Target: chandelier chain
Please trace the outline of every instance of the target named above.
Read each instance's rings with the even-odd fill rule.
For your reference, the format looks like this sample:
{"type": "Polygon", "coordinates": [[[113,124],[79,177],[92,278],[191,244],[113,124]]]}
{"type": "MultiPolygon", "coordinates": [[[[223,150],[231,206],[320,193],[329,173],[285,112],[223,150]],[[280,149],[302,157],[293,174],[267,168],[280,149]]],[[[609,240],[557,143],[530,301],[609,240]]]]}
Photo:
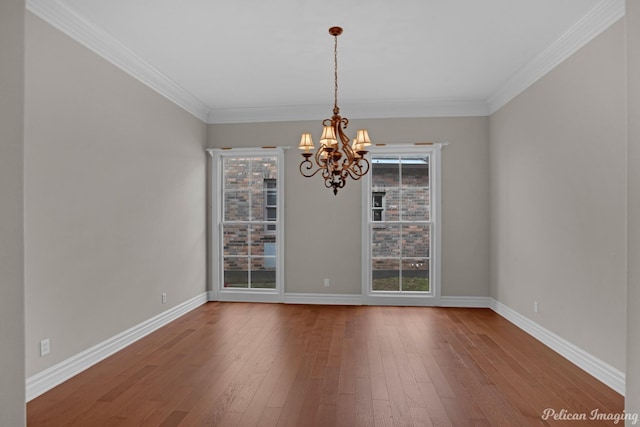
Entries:
{"type": "Polygon", "coordinates": [[[338,92],[338,72],[337,53],[338,35],[334,36],[334,109],[338,108],[337,100],[338,92]]]}

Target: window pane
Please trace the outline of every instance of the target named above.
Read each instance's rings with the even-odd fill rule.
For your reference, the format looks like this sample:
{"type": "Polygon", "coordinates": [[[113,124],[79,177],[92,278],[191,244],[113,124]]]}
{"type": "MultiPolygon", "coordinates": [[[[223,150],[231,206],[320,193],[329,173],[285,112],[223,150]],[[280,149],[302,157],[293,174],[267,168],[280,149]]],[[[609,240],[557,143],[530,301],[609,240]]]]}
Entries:
{"type": "Polygon", "coordinates": [[[248,288],[248,258],[224,257],[224,288],[232,287],[248,288]]]}
{"type": "Polygon", "coordinates": [[[265,215],[266,215],[265,204],[266,195],[264,191],[251,191],[251,221],[261,221],[266,220],[265,215]]]}
{"type": "Polygon", "coordinates": [[[382,157],[377,157],[372,160],[372,167],[371,171],[372,177],[372,185],[373,189],[389,187],[400,187],[400,171],[398,157],[390,157],[386,158],[382,157]]]}
{"type": "Polygon", "coordinates": [[[412,158],[402,158],[402,187],[429,187],[429,176],[428,157],[414,157],[412,158]]]}
{"type": "Polygon", "coordinates": [[[271,189],[267,191],[267,195],[266,202],[267,206],[275,206],[277,201],[277,195],[276,190],[272,189],[271,189]]]}
{"type": "Polygon", "coordinates": [[[403,259],[402,264],[402,291],[420,291],[427,292],[430,290],[429,285],[429,260],[425,259],[403,259]]]}
{"type": "Polygon", "coordinates": [[[254,256],[258,255],[259,256],[265,255],[266,245],[269,244],[276,244],[276,235],[271,231],[267,230],[267,226],[259,225],[252,225],[251,230],[251,255],[254,256]]]}
{"type": "Polygon", "coordinates": [[[396,259],[374,259],[372,267],[372,290],[377,291],[400,291],[400,277],[399,272],[400,261],[396,259]]]}
{"type": "Polygon", "coordinates": [[[266,189],[265,180],[275,180],[277,176],[277,162],[276,157],[257,157],[252,159],[251,166],[251,186],[254,191],[266,189]]]}
{"type": "Polygon", "coordinates": [[[249,207],[249,192],[242,190],[232,190],[224,192],[224,221],[248,221],[250,212],[249,207]]]}
{"type": "Polygon", "coordinates": [[[429,190],[425,188],[410,187],[400,189],[401,195],[401,221],[430,221],[429,196],[429,190]]]}
{"type": "Polygon", "coordinates": [[[248,255],[248,245],[247,241],[248,237],[248,225],[223,225],[223,237],[224,247],[223,252],[224,256],[233,255],[245,256],[248,255]]]}
{"type": "MultiPolygon", "coordinates": [[[[256,257],[251,259],[251,287],[256,288],[275,289],[276,285],[275,257],[256,257]]],[[[275,250],[273,250],[274,254],[275,256],[275,250]]]]}
{"type": "Polygon", "coordinates": [[[249,172],[250,162],[250,158],[224,158],[223,165],[224,187],[226,189],[249,189],[250,177],[249,172]]]}
{"type": "Polygon", "coordinates": [[[404,224],[402,227],[402,257],[429,257],[430,255],[429,248],[430,250],[430,228],[428,224],[404,224]]]}
{"type": "Polygon", "coordinates": [[[400,192],[399,188],[387,188],[385,192],[384,203],[384,221],[400,221],[400,192]]]}
{"type": "Polygon", "coordinates": [[[376,258],[379,257],[400,257],[400,225],[391,225],[387,224],[385,225],[372,225],[372,257],[376,258]]]}

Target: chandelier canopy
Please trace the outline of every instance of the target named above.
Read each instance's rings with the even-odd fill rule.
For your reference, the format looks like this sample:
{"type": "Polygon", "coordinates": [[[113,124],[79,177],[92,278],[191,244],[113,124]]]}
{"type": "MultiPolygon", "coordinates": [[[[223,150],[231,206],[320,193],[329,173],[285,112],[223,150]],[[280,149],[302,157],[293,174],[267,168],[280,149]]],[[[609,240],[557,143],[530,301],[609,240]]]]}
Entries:
{"type": "Polygon", "coordinates": [[[330,27],[329,32],[334,38],[334,103],[332,118],[323,120],[323,129],[320,141],[320,147],[313,153],[314,148],[311,133],[303,133],[300,141],[299,148],[304,151],[302,155],[304,159],[300,164],[299,168],[302,175],[309,178],[321,172],[326,188],[333,188],[333,192],[336,196],[339,189],[344,187],[349,176],[356,181],[367,174],[370,168],[370,162],[364,157],[367,153],[366,147],[371,145],[367,130],[362,129],[357,131],[356,138],[350,146],[350,140],[344,132],[348,124],[348,119],[340,116],[340,111],[337,103],[338,85],[337,44],[338,37],[344,30],[340,27],[330,27]]]}

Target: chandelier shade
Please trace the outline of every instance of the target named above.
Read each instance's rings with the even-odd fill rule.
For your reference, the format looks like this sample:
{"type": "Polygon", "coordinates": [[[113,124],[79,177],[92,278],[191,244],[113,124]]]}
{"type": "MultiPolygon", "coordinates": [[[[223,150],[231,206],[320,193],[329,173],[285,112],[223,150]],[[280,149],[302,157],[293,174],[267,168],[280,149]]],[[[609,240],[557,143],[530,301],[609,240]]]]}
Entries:
{"type": "Polygon", "coordinates": [[[332,147],[336,145],[337,143],[336,135],[335,130],[331,125],[324,125],[322,135],[320,141],[321,145],[332,147]]]}
{"type": "Polygon", "coordinates": [[[304,149],[306,153],[309,153],[311,149],[313,151],[314,147],[311,134],[309,133],[303,133],[301,139],[299,146],[300,149],[304,149]]]}
{"type": "Polygon", "coordinates": [[[344,187],[348,178],[356,180],[367,174],[370,168],[370,162],[364,157],[367,153],[366,147],[370,146],[371,142],[367,130],[361,129],[357,131],[356,137],[350,146],[350,140],[345,133],[349,120],[341,117],[337,101],[338,87],[337,38],[343,31],[341,27],[330,27],[329,32],[334,38],[334,103],[332,118],[323,120],[323,128],[318,149],[314,153],[315,147],[313,143],[311,133],[303,133],[298,147],[303,151],[303,160],[300,164],[299,169],[301,174],[306,177],[312,177],[320,172],[326,187],[333,189],[333,194],[337,195],[339,189],[344,187]]]}

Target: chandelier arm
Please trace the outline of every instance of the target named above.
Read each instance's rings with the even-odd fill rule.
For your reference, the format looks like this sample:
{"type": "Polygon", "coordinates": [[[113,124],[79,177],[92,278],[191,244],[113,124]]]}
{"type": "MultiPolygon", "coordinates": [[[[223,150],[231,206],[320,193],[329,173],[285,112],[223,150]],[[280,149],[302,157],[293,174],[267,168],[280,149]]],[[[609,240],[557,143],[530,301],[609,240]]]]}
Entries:
{"type": "Polygon", "coordinates": [[[322,161],[321,156],[323,150],[323,146],[321,145],[315,153],[314,158],[314,160],[318,168],[319,167],[321,170],[323,167],[323,163],[326,163],[322,161]]]}
{"type": "Polygon", "coordinates": [[[369,169],[369,163],[366,159],[363,158],[358,160],[364,160],[366,163],[365,167],[358,162],[354,164],[352,168],[347,169],[348,172],[350,177],[355,180],[358,180],[368,173],[369,169]]]}
{"type": "Polygon", "coordinates": [[[315,176],[318,172],[322,170],[321,168],[318,168],[313,172],[309,174],[309,173],[305,171],[309,171],[313,168],[313,164],[308,158],[306,159],[300,163],[299,168],[300,173],[305,177],[311,177],[315,176]],[[304,171],[303,169],[304,166],[304,171]]]}
{"type": "Polygon", "coordinates": [[[322,176],[325,181],[329,181],[332,179],[332,175],[331,171],[327,168],[323,168],[325,169],[319,169],[322,170],[322,176]]]}
{"type": "Polygon", "coordinates": [[[332,188],[333,186],[333,182],[331,176],[323,172],[324,184],[326,188],[332,188]]]}
{"type": "Polygon", "coordinates": [[[350,178],[354,180],[358,180],[363,176],[360,174],[352,168],[347,168],[345,170],[350,178]]]}
{"type": "Polygon", "coordinates": [[[339,121],[341,122],[343,129],[347,130],[346,129],[348,126],[349,121],[348,118],[344,117],[340,117],[340,119],[339,121]]]}
{"type": "Polygon", "coordinates": [[[333,121],[335,124],[336,130],[342,144],[341,148],[344,153],[346,157],[342,162],[342,168],[349,167],[353,163],[355,158],[355,154],[352,149],[350,145],[350,140],[344,132],[348,125],[348,119],[337,115],[333,117],[333,121]]]}
{"type": "MultiPolygon", "coordinates": [[[[365,164],[366,162],[366,167],[362,173],[361,176],[363,176],[367,174],[369,172],[371,164],[370,163],[364,156],[364,153],[361,158],[359,160],[364,162],[365,164]]],[[[358,162],[359,167],[360,166],[360,162],[358,162]]]]}

